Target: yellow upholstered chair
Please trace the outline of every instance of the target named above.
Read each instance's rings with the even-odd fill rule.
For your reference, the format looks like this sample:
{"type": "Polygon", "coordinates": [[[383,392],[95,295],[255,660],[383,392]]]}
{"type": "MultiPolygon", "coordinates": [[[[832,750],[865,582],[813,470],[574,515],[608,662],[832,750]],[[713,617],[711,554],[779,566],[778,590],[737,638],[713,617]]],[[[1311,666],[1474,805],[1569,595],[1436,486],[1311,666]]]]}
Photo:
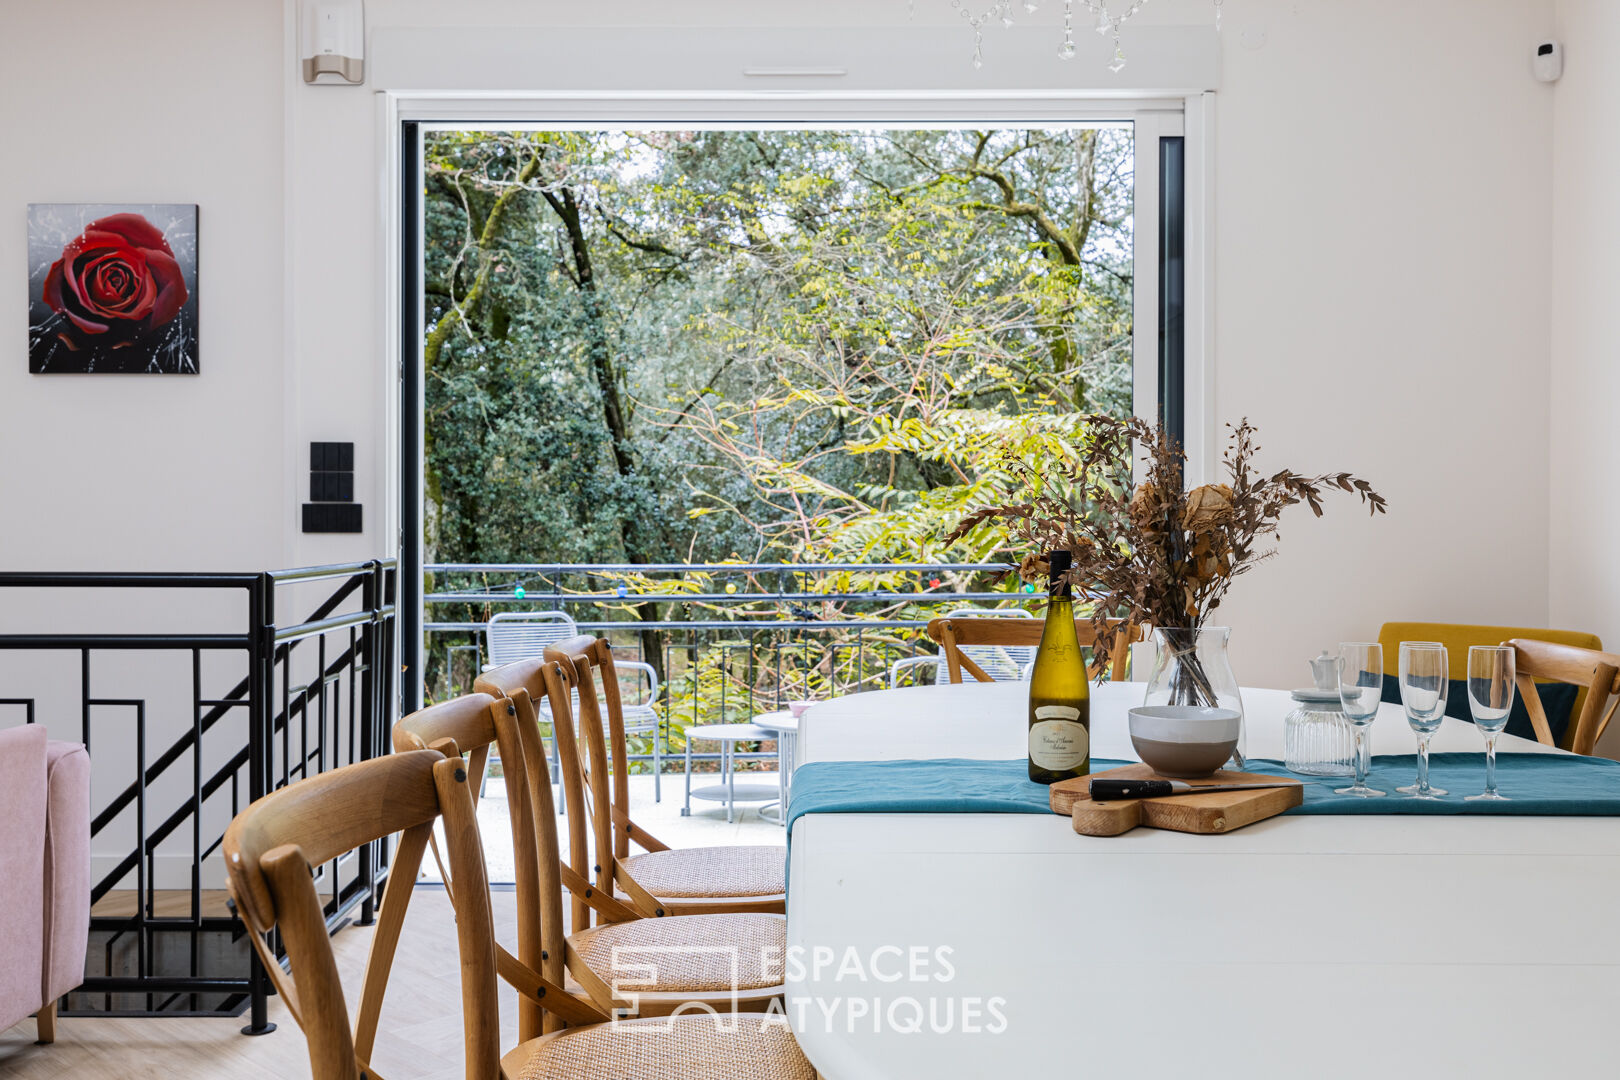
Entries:
{"type": "MultiPolygon", "coordinates": [[[[1403,641],[1435,641],[1448,647],[1449,679],[1466,680],[1468,647],[1476,645],[1498,645],[1517,639],[1547,642],[1601,652],[1603,643],[1597,635],[1585,632],[1534,628],[1417,622],[1387,622],[1382,627],[1377,638],[1384,648],[1386,672],[1395,674],[1399,645],[1403,641]]],[[[1580,726],[1578,719],[1583,717],[1589,690],[1586,686],[1579,686],[1570,713],[1570,721],[1561,740],[1563,749],[1572,749],[1580,726]]]]}

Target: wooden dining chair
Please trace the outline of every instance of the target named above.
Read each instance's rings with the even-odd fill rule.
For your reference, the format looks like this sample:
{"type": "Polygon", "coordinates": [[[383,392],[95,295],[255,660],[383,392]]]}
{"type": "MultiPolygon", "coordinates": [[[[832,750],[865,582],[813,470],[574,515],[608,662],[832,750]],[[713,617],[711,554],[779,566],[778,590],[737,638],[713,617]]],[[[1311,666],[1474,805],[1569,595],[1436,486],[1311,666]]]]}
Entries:
{"type": "Polygon", "coordinates": [[[349,766],[287,786],[251,804],[230,825],[223,840],[229,894],[277,991],[307,1038],[313,1080],[383,1080],[369,1062],[376,1044],[379,1013],[417,870],[435,822],[443,820],[448,857],[458,888],[455,919],[462,1001],[464,1075],[470,1080],[569,1080],[583,1076],[611,1076],[618,1080],[666,1080],[672,1076],[714,1080],[814,1080],[815,1074],[780,1017],[694,1015],[610,1022],[608,1014],[574,998],[555,982],[539,976],[536,988],[558,1029],[501,1053],[493,925],[484,860],[465,762],[432,750],[416,750],[349,766]],[[351,1034],[344,994],[312,869],[365,843],[401,831],[359,997],[359,1019],[351,1034]],[[265,938],[279,930],[291,969],[284,972],[265,938]]]}
{"type": "MultiPolygon", "coordinates": [[[[1018,681],[1034,661],[1037,646],[999,646],[968,647],[965,653],[995,681],[1018,681]]],[[[902,673],[908,669],[931,667],[934,685],[946,682],[946,659],[942,648],[930,656],[914,655],[896,661],[890,666],[889,689],[899,688],[902,673]]],[[[945,612],[940,618],[952,620],[979,618],[1004,618],[1034,619],[1034,614],[1023,608],[1002,608],[998,609],[967,607],[945,612]]]]}
{"type": "Polygon", "coordinates": [[[449,860],[467,894],[484,896],[457,925],[463,971],[464,1049],[469,1080],[488,1080],[499,1051],[491,924],[482,854],[464,763],[427,749],[359,763],[296,782],[254,802],[232,821],[222,840],[229,895],[270,980],[306,1037],[315,1080],[354,1080],[377,1075],[370,1065],[384,991],[422,855],[435,822],[443,818],[449,860]],[[361,991],[357,1024],[353,1034],[312,869],[392,833],[403,833],[394,855],[361,991]],[[278,929],[290,960],[291,972],[284,972],[265,937],[278,929]]]}
{"type": "MultiPolygon", "coordinates": [[[[574,786],[567,781],[571,772],[579,768],[577,724],[570,709],[563,712],[566,725],[551,713],[544,673],[551,663],[542,657],[517,661],[479,674],[474,685],[475,691],[511,703],[511,713],[525,733],[533,726],[534,735],[525,737],[525,754],[544,740],[540,732],[541,720],[549,718],[552,737],[551,760],[557,761],[557,774],[562,783],[568,830],[568,857],[563,859],[557,846],[559,873],[572,898],[571,927],[591,926],[593,905],[616,904],[628,914],[614,910],[604,916],[608,922],[643,916],[641,912],[619,902],[611,889],[600,890],[592,883],[591,822],[585,813],[584,785],[574,786]],[[565,744],[568,749],[566,762],[563,757],[565,744]]],[[[544,778],[547,802],[556,805],[551,795],[551,772],[532,773],[525,767],[524,786],[534,792],[531,806],[541,804],[539,785],[544,778]]]]}
{"type": "Polygon", "coordinates": [[[626,746],[612,652],[607,640],[583,636],[547,649],[546,687],[554,712],[571,700],[575,689],[582,714],[577,729],[586,745],[582,753],[576,741],[558,740],[568,815],[575,815],[577,804],[588,817],[597,857],[591,867],[599,887],[618,889],[641,914],[655,916],[742,913],[785,913],[785,846],[749,845],[670,848],[630,816],[626,746]],[[608,712],[605,725],[600,717],[598,693],[608,712]],[[632,855],[632,844],[642,850],[632,855]]]}
{"type": "MultiPolygon", "coordinates": [[[[785,919],[779,916],[743,916],[722,921],[681,918],[653,923],[587,880],[561,860],[546,752],[533,702],[519,685],[509,697],[478,693],[428,708],[399,720],[392,734],[397,751],[428,747],[456,757],[469,753],[473,777],[493,744],[499,751],[505,777],[513,846],[518,925],[516,954],[495,943],[497,973],[519,992],[519,1033],[526,1039],[547,1030],[543,1013],[550,1008],[540,987],[547,980],[600,1011],[622,1016],[659,1016],[694,1007],[713,1012],[759,1011],[783,993],[778,959],[785,947],[785,919]],[[569,934],[564,933],[564,889],[596,915],[598,926],[576,919],[569,934]]],[[[462,884],[452,876],[446,884],[459,911],[462,884]]]]}
{"type": "Polygon", "coordinates": [[[1528,713],[1538,741],[1546,745],[1556,745],[1535,682],[1539,680],[1567,683],[1581,688],[1580,700],[1572,710],[1572,719],[1564,738],[1565,748],[1582,755],[1591,755],[1620,703],[1620,655],[1580,647],[1524,638],[1514,638],[1502,643],[1514,647],[1517,689],[1528,713]]]}
{"type": "MultiPolygon", "coordinates": [[[[931,619],[927,627],[928,636],[940,645],[944,654],[951,684],[961,684],[964,669],[979,682],[995,681],[963,648],[988,646],[1017,647],[1038,646],[1044,629],[1044,621],[1029,619],[998,619],[988,618],[956,619],[948,618],[931,619]]],[[[1108,620],[1106,626],[1112,634],[1108,671],[1111,682],[1126,681],[1130,645],[1142,640],[1143,627],[1123,620],[1108,620]]],[[[1076,634],[1083,649],[1096,644],[1096,630],[1090,619],[1075,619],[1076,634]]],[[[1090,673],[1094,677],[1101,673],[1101,667],[1093,667],[1090,673]]]]}
{"type": "MultiPolygon", "coordinates": [[[[1380,629],[1378,639],[1384,650],[1386,672],[1393,672],[1401,641],[1435,641],[1448,647],[1449,677],[1453,681],[1466,679],[1468,647],[1476,645],[1499,645],[1515,640],[1534,641],[1576,648],[1601,655],[1603,647],[1599,636],[1587,632],[1503,626],[1417,622],[1386,622],[1380,629]]],[[[1545,738],[1538,727],[1536,737],[1543,743],[1573,750],[1580,717],[1586,713],[1592,693],[1586,684],[1575,683],[1576,692],[1570,707],[1569,719],[1559,739],[1554,736],[1544,709],[1539,710],[1548,729],[1545,738]]],[[[1539,694],[1533,690],[1528,696],[1522,695],[1527,712],[1541,705],[1539,694]]],[[[1536,676],[1531,681],[1564,681],[1558,678],[1546,679],[1536,676]]]]}

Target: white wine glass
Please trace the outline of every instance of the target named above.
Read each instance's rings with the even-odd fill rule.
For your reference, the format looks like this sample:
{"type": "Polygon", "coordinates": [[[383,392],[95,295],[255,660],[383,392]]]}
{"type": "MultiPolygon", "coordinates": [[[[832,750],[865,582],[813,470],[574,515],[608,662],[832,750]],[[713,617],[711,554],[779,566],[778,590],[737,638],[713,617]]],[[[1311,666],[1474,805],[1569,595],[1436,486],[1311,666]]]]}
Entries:
{"type": "Polygon", "coordinates": [[[1471,713],[1475,724],[1483,734],[1486,750],[1486,770],[1485,789],[1483,793],[1466,797],[1466,801],[1509,801],[1497,791],[1495,742],[1507,724],[1515,693],[1515,650],[1510,646],[1471,646],[1468,655],[1467,689],[1471,713]]]}
{"type": "Polygon", "coordinates": [[[1446,790],[1434,787],[1429,783],[1429,742],[1444,720],[1449,686],[1448,654],[1444,645],[1433,642],[1401,642],[1399,654],[1399,688],[1408,723],[1416,737],[1418,752],[1417,783],[1395,789],[1413,798],[1432,799],[1448,794],[1446,790]]]}
{"type": "Polygon", "coordinates": [[[1371,758],[1370,725],[1377,715],[1382,695],[1383,657],[1381,644],[1366,642],[1346,642],[1339,645],[1338,685],[1341,704],[1345,718],[1352,726],[1355,740],[1355,780],[1351,787],[1336,789],[1336,793],[1362,797],[1383,797],[1386,792],[1368,787],[1366,783],[1371,758]]]}

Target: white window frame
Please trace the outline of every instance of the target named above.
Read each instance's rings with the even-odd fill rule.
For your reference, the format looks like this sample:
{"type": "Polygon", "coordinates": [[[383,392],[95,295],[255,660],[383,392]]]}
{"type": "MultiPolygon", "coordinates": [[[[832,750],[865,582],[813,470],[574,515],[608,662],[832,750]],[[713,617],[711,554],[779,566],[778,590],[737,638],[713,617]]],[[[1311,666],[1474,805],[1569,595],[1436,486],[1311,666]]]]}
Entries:
{"type": "MultiPolygon", "coordinates": [[[[1213,306],[1210,300],[1212,182],[1211,167],[1212,93],[1123,97],[1041,91],[996,94],[799,91],[790,93],[674,92],[484,94],[385,91],[378,94],[379,157],[383,164],[382,325],[385,370],[400,373],[402,351],[399,286],[406,253],[401,251],[401,124],[413,121],[432,128],[534,129],[538,130],[777,127],[794,128],[1078,125],[1129,121],[1135,128],[1133,409],[1138,416],[1156,420],[1158,400],[1158,138],[1184,136],[1186,173],[1184,417],[1189,484],[1212,481],[1218,464],[1213,403],[1213,306]]],[[[386,437],[390,477],[401,476],[399,394],[391,394],[386,437]]],[[[386,536],[399,536],[399,484],[389,484],[386,536]]]]}

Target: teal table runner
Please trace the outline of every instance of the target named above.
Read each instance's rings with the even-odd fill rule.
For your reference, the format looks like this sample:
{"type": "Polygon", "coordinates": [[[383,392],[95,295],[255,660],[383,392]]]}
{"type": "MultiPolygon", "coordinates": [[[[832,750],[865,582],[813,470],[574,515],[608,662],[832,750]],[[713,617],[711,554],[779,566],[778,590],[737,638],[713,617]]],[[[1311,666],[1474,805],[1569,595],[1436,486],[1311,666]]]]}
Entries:
{"type": "MultiPolygon", "coordinates": [[[[1449,793],[1436,800],[1413,799],[1399,794],[1394,789],[1416,783],[1417,755],[1397,755],[1374,757],[1367,784],[1388,793],[1383,799],[1338,795],[1333,789],[1349,785],[1349,778],[1307,784],[1303,804],[1285,813],[1299,815],[1370,815],[1620,816],[1620,762],[1599,758],[1546,754],[1499,754],[1497,761],[1498,790],[1508,801],[1466,801],[1464,797],[1484,791],[1484,753],[1438,753],[1430,755],[1430,784],[1449,793]]],[[[1246,771],[1299,778],[1276,760],[1250,760],[1246,771]]]]}
{"type": "MultiPolygon", "coordinates": [[[[1444,753],[1431,755],[1431,784],[1450,792],[1439,800],[1415,800],[1396,794],[1393,789],[1415,782],[1416,755],[1375,757],[1368,784],[1391,793],[1383,798],[1360,798],[1335,794],[1334,789],[1350,782],[1338,778],[1306,784],[1304,803],[1287,814],[1371,814],[1561,816],[1620,816],[1620,762],[1596,758],[1543,754],[1506,754],[1498,756],[1498,787],[1508,802],[1467,802],[1463,797],[1484,790],[1484,753],[1444,753]]],[[[810,813],[1050,813],[1047,787],[1028,781],[1026,760],[922,759],[918,760],[814,762],[800,766],[794,774],[787,824],[790,836],[794,820],[810,813]]],[[[1250,759],[1247,771],[1293,777],[1275,760],[1250,759]]],[[[1128,762],[1096,759],[1092,769],[1099,772],[1128,762]]]]}

